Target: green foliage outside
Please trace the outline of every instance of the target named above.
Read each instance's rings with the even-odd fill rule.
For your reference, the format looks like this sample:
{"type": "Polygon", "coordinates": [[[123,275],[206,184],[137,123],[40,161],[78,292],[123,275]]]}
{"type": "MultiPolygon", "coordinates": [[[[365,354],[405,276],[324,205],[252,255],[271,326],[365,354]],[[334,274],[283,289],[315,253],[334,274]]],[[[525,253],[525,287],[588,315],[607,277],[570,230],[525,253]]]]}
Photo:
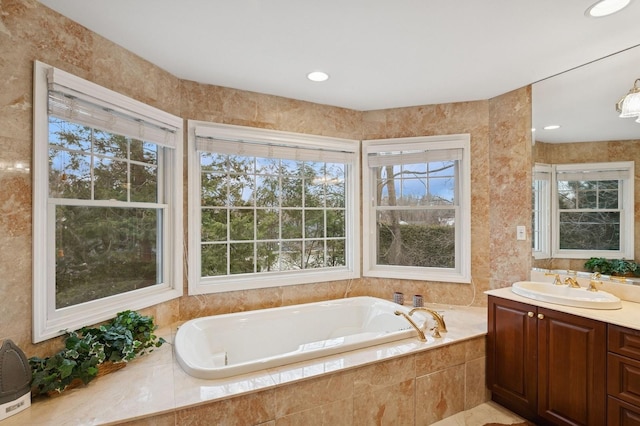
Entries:
{"type": "Polygon", "coordinates": [[[378,263],[386,265],[455,268],[455,228],[451,226],[406,224],[395,227],[399,232],[394,234],[393,227],[380,225],[378,235],[379,254],[378,263]],[[400,241],[399,257],[394,261],[392,256],[394,236],[400,241]]]}
{"type": "Polygon", "coordinates": [[[49,189],[51,198],[94,201],[109,200],[123,202],[119,207],[67,205],[64,201],[57,204],[55,211],[56,307],[62,308],[160,283],[158,257],[158,230],[162,223],[162,210],[151,207],[127,207],[127,202],[158,203],[158,150],[156,145],[78,125],[55,118],[50,118],[49,189]]]}
{"type": "Polygon", "coordinates": [[[558,181],[559,231],[559,249],[576,250],[608,250],[615,251],[620,250],[620,236],[619,185],[618,180],[611,180],[595,181],[558,181]]]}
{"type": "Polygon", "coordinates": [[[201,153],[201,276],[214,276],[319,268],[345,265],[345,202],[344,169],[343,165],[320,162],[285,160],[201,153]]]}

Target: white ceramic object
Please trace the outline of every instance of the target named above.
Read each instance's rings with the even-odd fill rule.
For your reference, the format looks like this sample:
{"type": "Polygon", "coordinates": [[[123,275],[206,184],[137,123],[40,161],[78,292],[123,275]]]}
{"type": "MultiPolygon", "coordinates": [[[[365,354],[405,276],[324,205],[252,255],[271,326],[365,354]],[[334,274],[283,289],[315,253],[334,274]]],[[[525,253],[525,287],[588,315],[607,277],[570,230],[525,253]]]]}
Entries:
{"type": "Polygon", "coordinates": [[[620,309],[622,306],[620,298],[604,291],[588,291],[585,287],[577,288],[573,288],[566,285],[556,285],[544,282],[528,281],[521,281],[513,284],[512,289],[513,292],[524,297],[545,302],[581,308],[598,309],[620,309]]]}
{"type": "MultiPolygon", "coordinates": [[[[387,300],[371,297],[355,297],[343,299],[197,318],[186,322],[177,331],[174,344],[176,359],[185,372],[194,377],[205,379],[217,379],[293,363],[408,338],[415,338],[416,332],[405,319],[394,314],[397,309],[407,313],[410,309],[387,300]]],[[[427,317],[418,312],[412,317],[421,326],[427,317]]]]}

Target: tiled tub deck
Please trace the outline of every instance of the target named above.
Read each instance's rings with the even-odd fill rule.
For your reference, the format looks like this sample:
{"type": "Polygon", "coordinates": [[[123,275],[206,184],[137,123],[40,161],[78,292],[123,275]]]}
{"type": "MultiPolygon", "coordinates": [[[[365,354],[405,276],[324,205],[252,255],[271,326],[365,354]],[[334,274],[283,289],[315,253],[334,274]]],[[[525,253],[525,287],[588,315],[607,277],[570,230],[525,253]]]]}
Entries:
{"type": "Polygon", "coordinates": [[[2,426],[25,425],[83,425],[106,424],[155,425],[215,424],[220,425],[298,425],[302,424],[361,425],[382,424],[427,425],[485,402],[490,398],[485,383],[485,338],[487,329],[486,308],[431,305],[440,310],[444,309],[449,332],[441,339],[429,338],[425,344],[413,339],[406,339],[381,345],[225,379],[201,380],[187,375],[176,362],[171,344],[176,328],[158,330],[170,343],[130,363],[126,368],[100,378],[83,387],[70,390],[57,397],[34,400],[30,408],[2,422],[2,426]]]}

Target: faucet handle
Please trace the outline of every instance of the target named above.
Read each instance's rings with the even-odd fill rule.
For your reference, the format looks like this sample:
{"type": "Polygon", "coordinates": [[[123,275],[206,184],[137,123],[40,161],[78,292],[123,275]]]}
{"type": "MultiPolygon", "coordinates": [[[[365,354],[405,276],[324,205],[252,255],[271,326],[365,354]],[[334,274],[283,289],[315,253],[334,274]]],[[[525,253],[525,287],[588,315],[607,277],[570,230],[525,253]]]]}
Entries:
{"type": "Polygon", "coordinates": [[[603,284],[602,281],[598,281],[591,279],[593,280],[590,280],[589,286],[587,289],[588,291],[597,292],[598,290],[597,285],[601,285],[603,284]]]}
{"type": "Polygon", "coordinates": [[[553,284],[556,285],[561,285],[563,284],[558,273],[545,273],[545,276],[554,276],[554,279],[553,284]]]}

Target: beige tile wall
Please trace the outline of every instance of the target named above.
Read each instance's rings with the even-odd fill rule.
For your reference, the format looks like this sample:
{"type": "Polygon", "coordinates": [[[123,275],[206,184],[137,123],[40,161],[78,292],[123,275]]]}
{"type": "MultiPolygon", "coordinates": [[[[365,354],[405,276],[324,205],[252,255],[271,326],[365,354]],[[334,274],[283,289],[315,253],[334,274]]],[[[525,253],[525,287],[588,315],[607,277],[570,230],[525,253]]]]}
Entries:
{"type": "Polygon", "coordinates": [[[0,0],[0,189],[0,339],[12,338],[29,355],[49,355],[59,344],[57,340],[31,345],[31,238],[31,173],[11,167],[19,163],[30,167],[32,156],[32,61],[39,60],[187,119],[195,119],[354,139],[366,139],[458,133],[470,133],[472,150],[472,270],[475,286],[415,281],[365,279],[201,296],[188,296],[147,309],[142,313],[154,315],[157,323],[164,325],[196,316],[267,307],[361,294],[388,297],[397,289],[409,294],[422,293],[427,301],[483,305],[487,302],[482,290],[503,286],[529,275],[530,257],[523,244],[515,242],[515,224],[528,223],[530,203],[527,179],[523,164],[530,164],[530,88],[519,89],[491,100],[363,112],[181,80],[52,11],[35,0],[0,0]]]}
{"type": "Polygon", "coordinates": [[[485,370],[485,338],[481,337],[438,348],[414,355],[406,356],[340,373],[309,380],[249,395],[182,410],[128,423],[130,425],[209,425],[214,424],[237,425],[309,426],[318,425],[425,425],[433,423],[458,412],[474,407],[488,400],[488,392],[484,386],[485,370]]]}
{"type": "MultiPolygon", "coordinates": [[[[538,163],[557,164],[588,163],[602,162],[635,161],[636,158],[640,158],[640,140],[634,141],[616,141],[582,142],[555,144],[550,143],[536,142],[533,149],[533,160],[538,163]]],[[[584,270],[585,259],[538,259],[533,262],[536,267],[547,269],[555,269],[584,270]]],[[[640,170],[636,163],[634,180],[635,216],[635,222],[634,235],[636,259],[640,253],[640,215],[636,212],[640,212],[640,170]]]]}

